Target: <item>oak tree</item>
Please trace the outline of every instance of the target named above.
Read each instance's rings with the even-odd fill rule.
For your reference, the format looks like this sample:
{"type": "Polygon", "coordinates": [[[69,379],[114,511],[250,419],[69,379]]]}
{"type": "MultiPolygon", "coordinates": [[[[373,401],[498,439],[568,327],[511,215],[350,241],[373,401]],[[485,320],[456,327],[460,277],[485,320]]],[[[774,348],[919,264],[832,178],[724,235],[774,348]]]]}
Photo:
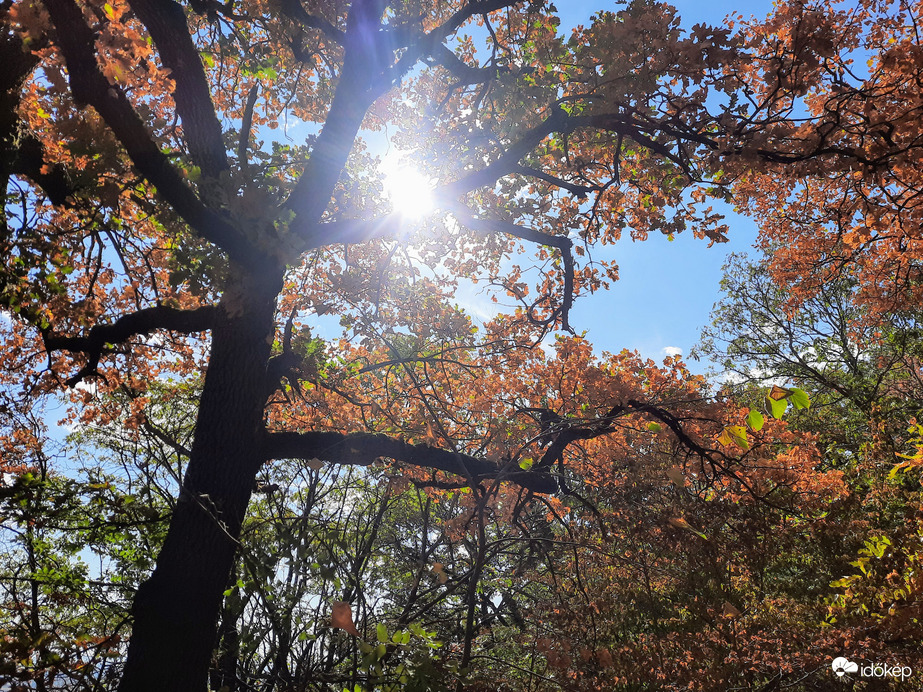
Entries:
{"type": "MultiPolygon", "coordinates": [[[[509,385],[529,375],[538,343],[554,330],[569,330],[573,299],[617,277],[616,268],[592,259],[593,247],[618,240],[626,228],[634,238],[684,230],[719,243],[727,230],[707,202],[712,198],[762,199],[761,176],[789,171],[816,176],[833,169],[889,192],[892,179],[876,177],[918,154],[918,138],[893,135],[913,117],[868,97],[905,92],[852,80],[847,56],[865,36],[885,66],[907,62],[886,50],[890,36],[906,39],[906,28],[869,1],[860,12],[784,2],[767,22],[681,30],[672,7],[642,0],[563,35],[552,3],[475,0],[452,2],[237,2],[154,0],[5,0],[3,12],[3,117],[0,128],[6,208],[3,225],[4,382],[28,403],[67,393],[71,420],[143,429],[152,382],[203,375],[192,444],[156,567],[134,596],[131,640],[120,690],[202,689],[218,635],[217,623],[258,472],[278,459],[360,466],[389,458],[422,484],[478,488],[478,498],[494,497],[502,480],[539,496],[574,493],[568,461],[583,442],[614,434],[625,420],[645,419],[701,460],[705,474],[722,472],[756,496],[763,494],[687,426],[683,404],[621,381],[610,367],[592,370],[589,384],[573,380],[572,402],[509,385]],[[431,212],[418,219],[388,206],[374,144],[387,136],[431,185],[431,212]],[[478,327],[452,298],[460,281],[492,284],[510,307],[478,327]],[[315,319],[338,314],[344,331],[339,343],[324,342],[312,330],[315,319]],[[866,109],[896,117],[893,127],[866,109]]],[[[748,444],[733,420],[715,412],[718,438],[748,444]]],[[[568,380],[568,358],[561,358],[560,381],[568,380]]],[[[563,353],[583,346],[565,339],[563,353]]]]}

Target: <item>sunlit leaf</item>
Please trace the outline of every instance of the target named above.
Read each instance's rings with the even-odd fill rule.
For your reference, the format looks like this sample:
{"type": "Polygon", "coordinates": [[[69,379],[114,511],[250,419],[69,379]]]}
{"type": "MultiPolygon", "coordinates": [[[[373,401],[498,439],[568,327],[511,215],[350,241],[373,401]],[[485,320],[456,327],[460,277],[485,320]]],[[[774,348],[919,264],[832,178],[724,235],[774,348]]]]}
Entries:
{"type": "Polygon", "coordinates": [[[339,628],[356,637],[361,637],[353,621],[351,607],[349,603],[342,601],[333,602],[331,616],[331,625],[335,628],[339,628]]]}
{"type": "Polygon", "coordinates": [[[789,399],[796,409],[806,409],[810,407],[810,399],[807,393],[801,389],[796,387],[791,389],[789,399]]]}
{"type": "Polygon", "coordinates": [[[770,406],[773,417],[777,419],[781,419],[786,411],[789,402],[785,398],[779,399],[775,399],[767,396],[767,400],[770,406]]]}
{"type": "Polygon", "coordinates": [[[756,432],[760,431],[764,425],[764,416],[757,410],[751,408],[746,420],[748,427],[752,430],[756,432]]]}
{"type": "Polygon", "coordinates": [[[743,449],[749,449],[749,441],[748,443],[746,428],[742,426],[727,426],[725,430],[735,444],[743,449]]]}

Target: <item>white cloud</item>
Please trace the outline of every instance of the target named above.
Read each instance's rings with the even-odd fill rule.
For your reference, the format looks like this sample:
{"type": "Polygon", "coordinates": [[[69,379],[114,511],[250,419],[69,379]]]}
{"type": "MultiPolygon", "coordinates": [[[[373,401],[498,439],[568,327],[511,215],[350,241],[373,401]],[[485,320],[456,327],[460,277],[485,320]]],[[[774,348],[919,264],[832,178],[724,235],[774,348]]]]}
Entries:
{"type": "Polygon", "coordinates": [[[683,354],[683,350],[681,348],[673,346],[667,346],[662,349],[663,355],[668,356],[680,356],[683,354]]]}

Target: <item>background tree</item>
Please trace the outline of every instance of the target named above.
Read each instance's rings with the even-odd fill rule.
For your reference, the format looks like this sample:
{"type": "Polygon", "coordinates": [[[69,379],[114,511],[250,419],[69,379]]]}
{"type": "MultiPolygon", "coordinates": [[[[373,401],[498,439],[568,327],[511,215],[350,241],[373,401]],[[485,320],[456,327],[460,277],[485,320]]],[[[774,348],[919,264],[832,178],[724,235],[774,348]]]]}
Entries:
{"type": "Polygon", "coordinates": [[[825,593],[830,606],[826,619],[830,625],[860,628],[890,645],[892,657],[902,645],[916,646],[921,634],[921,591],[914,578],[919,566],[921,481],[919,473],[917,420],[921,402],[918,318],[911,309],[883,316],[867,306],[862,286],[845,273],[791,307],[788,295],[771,276],[772,257],[762,262],[748,262],[738,256],[727,266],[723,287],[725,297],[716,305],[713,326],[705,331],[701,352],[717,359],[727,369],[725,391],[742,401],[760,399],[767,385],[800,385],[813,391],[811,413],[794,412],[786,418],[792,428],[812,436],[821,452],[819,468],[839,471],[850,490],[840,501],[829,506],[824,522],[814,525],[815,536],[799,543],[803,556],[811,555],[817,593],[825,593]]]}

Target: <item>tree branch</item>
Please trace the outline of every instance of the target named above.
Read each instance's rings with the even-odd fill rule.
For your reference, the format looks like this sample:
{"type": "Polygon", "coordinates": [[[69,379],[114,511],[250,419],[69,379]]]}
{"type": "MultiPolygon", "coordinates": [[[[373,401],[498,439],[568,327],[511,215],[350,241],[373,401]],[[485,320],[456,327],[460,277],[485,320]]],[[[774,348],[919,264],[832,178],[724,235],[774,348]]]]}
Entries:
{"type": "Polygon", "coordinates": [[[575,266],[572,253],[573,242],[568,237],[552,235],[520,226],[502,220],[477,218],[471,215],[460,205],[454,205],[453,213],[461,224],[476,232],[487,234],[498,233],[505,233],[539,245],[549,246],[558,249],[561,254],[563,266],[564,293],[560,311],[562,324],[562,328],[568,331],[572,331],[569,321],[569,314],[573,304],[575,266]]]}
{"type": "Polygon", "coordinates": [[[94,53],[95,37],[74,0],[45,0],[45,5],[57,30],[57,41],[65,60],[72,92],[76,102],[91,105],[100,115],[126,150],[132,162],[145,178],[156,187],[159,194],[200,236],[224,249],[233,259],[251,267],[256,259],[262,259],[237,229],[203,203],[151,137],[144,124],[121,89],[109,83],[100,70],[94,53]]]}
{"type": "MultiPolygon", "coordinates": [[[[562,327],[570,332],[569,315],[573,302],[575,265],[572,252],[573,242],[565,236],[555,236],[500,220],[477,218],[465,206],[443,199],[442,204],[455,216],[459,223],[476,232],[484,235],[505,233],[536,244],[556,248],[561,254],[564,278],[564,295],[561,309],[562,327]]],[[[401,214],[389,214],[372,220],[352,219],[317,225],[308,240],[307,250],[333,243],[356,244],[396,236],[402,222],[401,214]]]]}
{"type": "Polygon", "coordinates": [[[47,352],[58,350],[87,354],[88,363],[76,374],[66,381],[67,386],[73,386],[86,377],[94,374],[102,355],[111,350],[111,345],[124,343],[133,336],[144,335],[160,329],[186,333],[192,333],[206,331],[212,328],[216,311],[215,306],[205,306],[190,310],[183,310],[161,305],[125,315],[112,324],[93,326],[86,336],[66,336],[53,334],[50,328],[42,331],[42,337],[47,352]]]}
{"type": "Polygon", "coordinates": [[[337,87],[323,126],[315,142],[303,172],[285,203],[285,208],[296,216],[289,226],[290,231],[302,237],[315,247],[338,241],[317,236],[318,223],[329,205],[334,188],[345,165],[368,108],[390,88],[389,68],[392,51],[381,28],[381,11],[374,10],[381,5],[379,0],[372,2],[357,2],[352,4],[348,15],[344,57],[337,87]]]}
{"type": "Polygon", "coordinates": [[[345,34],[324,18],[314,15],[309,14],[299,0],[282,0],[281,5],[282,12],[289,18],[305,27],[319,30],[328,38],[341,45],[345,42],[345,34]]]}
{"type": "Polygon", "coordinates": [[[498,179],[516,170],[521,159],[534,150],[543,139],[552,133],[571,129],[568,115],[559,107],[555,107],[547,118],[535,127],[526,132],[520,139],[511,145],[497,160],[478,171],[472,173],[454,182],[442,186],[433,191],[434,197],[454,200],[464,193],[489,185],[493,185],[498,179]]]}
{"type": "Polygon", "coordinates": [[[238,142],[238,165],[241,171],[245,172],[249,169],[248,155],[249,143],[252,126],[253,112],[259,92],[259,83],[254,83],[249,91],[241,125],[238,142]]]}
{"type": "Polygon", "coordinates": [[[524,176],[536,178],[557,187],[564,189],[582,199],[592,192],[599,192],[602,188],[597,185],[588,186],[575,184],[544,172],[527,166],[518,165],[512,171],[524,176]]]}
{"type": "Polygon", "coordinates": [[[170,69],[175,86],[173,93],[177,111],[182,121],[184,136],[195,164],[199,167],[205,176],[216,177],[229,167],[222,135],[222,130],[214,108],[209,87],[198,51],[192,41],[183,8],[172,0],[130,0],[129,5],[148,30],[157,48],[164,66],[170,69]]]}
{"type": "MultiPolygon", "coordinates": [[[[4,67],[0,79],[0,180],[5,191],[9,175],[23,175],[43,190],[51,202],[56,205],[64,205],[67,198],[73,191],[63,166],[45,163],[42,144],[27,128],[18,115],[22,85],[38,63],[37,54],[23,50],[22,39],[17,34],[3,32],[0,36],[0,62],[4,67]]],[[[0,9],[0,19],[9,10],[0,9]]]]}
{"type": "Polygon", "coordinates": [[[266,461],[291,458],[306,459],[317,458],[331,463],[366,466],[383,457],[421,468],[447,472],[477,481],[483,479],[495,479],[513,482],[536,493],[555,493],[558,488],[555,478],[547,473],[525,472],[518,469],[512,470],[483,459],[422,444],[412,444],[380,434],[362,433],[347,434],[331,432],[314,432],[300,433],[268,433],[265,440],[263,457],[266,461]]]}
{"type": "Polygon", "coordinates": [[[466,63],[444,45],[440,43],[431,53],[431,59],[456,77],[460,81],[454,86],[485,83],[501,74],[511,72],[509,66],[489,67],[473,67],[466,63]]]}

